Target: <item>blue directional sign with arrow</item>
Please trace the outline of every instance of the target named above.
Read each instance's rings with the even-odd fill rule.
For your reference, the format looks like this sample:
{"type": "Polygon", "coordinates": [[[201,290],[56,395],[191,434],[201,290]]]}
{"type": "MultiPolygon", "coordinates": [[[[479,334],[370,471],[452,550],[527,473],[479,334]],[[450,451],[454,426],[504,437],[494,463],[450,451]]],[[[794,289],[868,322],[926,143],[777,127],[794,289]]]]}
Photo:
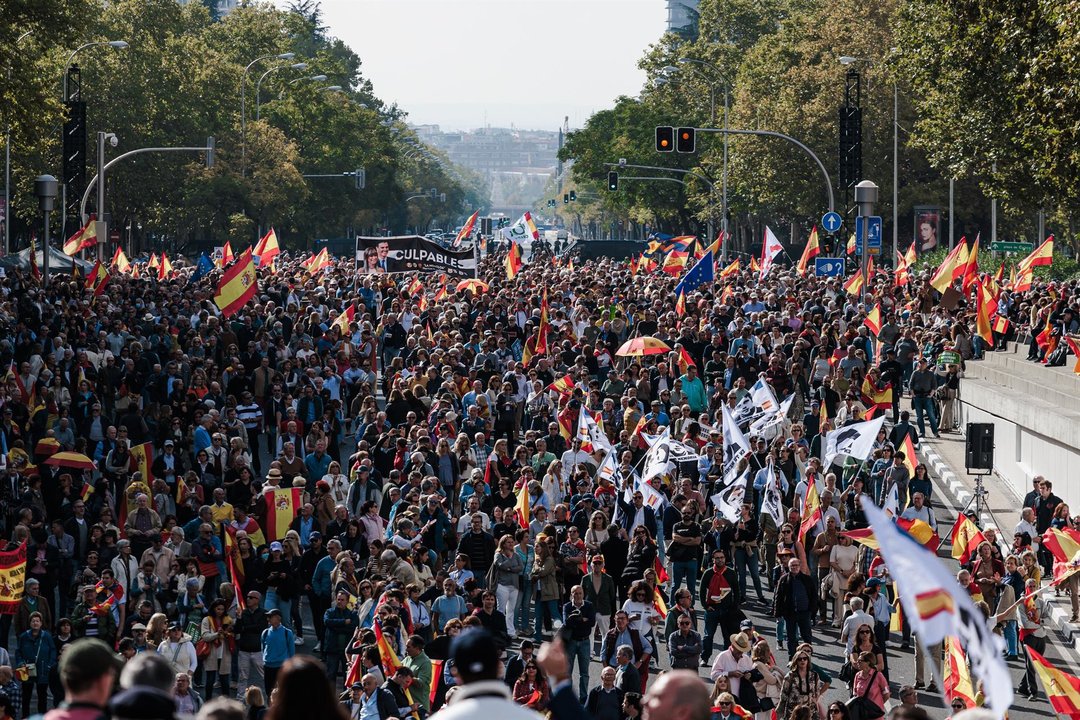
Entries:
{"type": "Polygon", "coordinates": [[[827,233],[834,234],[839,230],[842,224],[842,218],[840,214],[833,211],[831,211],[824,214],[821,220],[822,227],[827,233]]]}

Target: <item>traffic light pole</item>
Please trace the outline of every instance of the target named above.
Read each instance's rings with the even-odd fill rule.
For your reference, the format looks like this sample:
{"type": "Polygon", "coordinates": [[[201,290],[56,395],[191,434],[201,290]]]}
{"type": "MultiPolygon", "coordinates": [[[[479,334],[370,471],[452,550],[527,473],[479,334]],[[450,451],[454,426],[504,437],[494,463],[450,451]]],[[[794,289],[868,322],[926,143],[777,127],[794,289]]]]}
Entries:
{"type": "Polygon", "coordinates": [[[835,199],[831,179],[826,168],[818,156],[805,144],[790,136],[779,132],[764,130],[750,130],[715,128],[696,128],[696,132],[707,133],[717,133],[726,135],[749,135],[765,137],[771,137],[783,139],[797,146],[814,160],[824,178],[826,187],[830,212],[835,210],[835,199]]]}
{"type": "MultiPolygon", "coordinates": [[[[694,171],[677,168],[620,163],[604,163],[609,167],[625,168],[677,173],[694,177],[707,185],[715,203],[716,189],[714,182],[702,174],[694,171]]],[[[685,186],[686,182],[673,178],[645,177],[640,178],[630,177],[620,177],[620,179],[636,180],[637,179],[662,181],[666,180],[679,182],[685,186]]],[[[713,238],[713,225],[712,212],[710,211],[708,219],[708,232],[711,243],[713,238]]],[[[726,242],[722,250],[724,260],[726,260],[726,242]]]]}

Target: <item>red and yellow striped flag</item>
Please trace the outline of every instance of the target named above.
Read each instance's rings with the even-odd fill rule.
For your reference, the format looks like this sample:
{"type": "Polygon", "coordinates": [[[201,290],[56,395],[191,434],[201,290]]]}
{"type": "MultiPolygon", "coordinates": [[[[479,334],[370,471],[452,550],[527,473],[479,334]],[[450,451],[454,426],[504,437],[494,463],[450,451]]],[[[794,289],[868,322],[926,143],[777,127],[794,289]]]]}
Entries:
{"type": "Polygon", "coordinates": [[[266,494],[266,525],[265,532],[267,541],[271,542],[282,539],[288,531],[291,523],[302,507],[303,488],[278,488],[266,494]]]}
{"type": "Polygon", "coordinates": [[[523,266],[522,253],[521,247],[516,243],[512,242],[510,248],[504,261],[504,266],[506,271],[507,279],[512,280],[520,271],[523,266]]]}
{"type": "Polygon", "coordinates": [[[975,695],[969,671],[967,658],[957,638],[949,636],[944,638],[945,661],[943,667],[943,680],[945,693],[950,700],[958,699],[962,700],[967,708],[975,707],[975,695]]]}
{"type": "Polygon", "coordinates": [[[265,267],[271,264],[276,256],[280,254],[280,248],[275,230],[271,227],[267,233],[258,241],[252,255],[259,257],[259,267],[265,267]]]}
{"type": "Polygon", "coordinates": [[[73,256],[82,250],[92,247],[96,244],[96,224],[94,216],[90,216],[90,218],[86,225],[77,230],[63,245],[62,250],[67,256],[73,256]]]}
{"type": "Polygon", "coordinates": [[[1060,715],[1064,715],[1074,719],[1080,718],[1080,679],[1054,667],[1044,656],[1027,646],[1027,651],[1034,667],[1041,680],[1052,708],[1060,715]]]}
{"type": "Polygon", "coordinates": [[[985,541],[985,537],[972,520],[964,514],[960,514],[955,523],[951,534],[952,538],[952,557],[965,565],[975,553],[979,544],[985,541]]]}
{"type": "Polygon", "coordinates": [[[798,271],[801,276],[805,276],[810,261],[821,253],[817,229],[815,225],[809,237],[808,241],[798,262],[798,271]]]}
{"type": "Polygon", "coordinates": [[[256,295],[258,290],[258,279],[250,249],[242,254],[239,260],[225,272],[217,287],[214,299],[223,316],[227,318],[236,313],[256,295]]]}
{"type": "Polygon", "coordinates": [[[99,261],[95,261],[95,265],[87,276],[85,283],[86,290],[91,290],[95,297],[103,293],[110,278],[110,276],[104,265],[99,261]]]}
{"type": "Polygon", "coordinates": [[[226,267],[230,264],[235,261],[236,257],[229,241],[226,241],[222,249],[222,267],[226,267]]]}

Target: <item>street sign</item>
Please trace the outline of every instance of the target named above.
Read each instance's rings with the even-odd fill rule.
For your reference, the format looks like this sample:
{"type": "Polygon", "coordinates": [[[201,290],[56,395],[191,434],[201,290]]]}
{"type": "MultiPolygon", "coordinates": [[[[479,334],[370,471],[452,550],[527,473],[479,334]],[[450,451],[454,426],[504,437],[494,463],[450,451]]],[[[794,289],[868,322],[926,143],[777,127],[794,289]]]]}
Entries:
{"type": "Polygon", "coordinates": [[[837,258],[817,257],[815,260],[815,275],[819,277],[842,277],[845,272],[845,258],[837,258]]]}
{"type": "MultiPolygon", "coordinates": [[[[869,216],[867,225],[868,243],[868,253],[871,255],[880,255],[882,243],[882,218],[879,216],[869,216]]],[[[856,217],[856,250],[857,254],[862,254],[863,242],[864,217],[856,217]]]]}
{"type": "Polygon", "coordinates": [[[824,214],[821,220],[822,227],[827,232],[831,234],[836,233],[840,228],[842,224],[842,218],[840,214],[833,211],[831,211],[824,214]]]}
{"type": "Polygon", "coordinates": [[[1031,253],[1034,244],[1025,242],[1014,242],[1000,241],[989,244],[992,252],[1017,253],[1031,253]]]}

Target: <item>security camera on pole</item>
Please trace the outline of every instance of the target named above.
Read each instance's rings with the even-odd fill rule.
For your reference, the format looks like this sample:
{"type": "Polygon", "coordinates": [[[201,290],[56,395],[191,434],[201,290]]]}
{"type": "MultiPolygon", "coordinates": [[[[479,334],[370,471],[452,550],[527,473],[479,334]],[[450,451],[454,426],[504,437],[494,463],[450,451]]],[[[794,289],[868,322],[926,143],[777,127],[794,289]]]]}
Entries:
{"type": "Polygon", "coordinates": [[[857,245],[860,252],[860,265],[863,281],[863,287],[868,290],[870,286],[870,280],[867,275],[869,258],[871,254],[880,254],[881,246],[881,218],[873,216],[874,209],[878,199],[879,189],[876,184],[868,180],[864,180],[855,185],[855,200],[859,213],[857,220],[857,245]]]}

